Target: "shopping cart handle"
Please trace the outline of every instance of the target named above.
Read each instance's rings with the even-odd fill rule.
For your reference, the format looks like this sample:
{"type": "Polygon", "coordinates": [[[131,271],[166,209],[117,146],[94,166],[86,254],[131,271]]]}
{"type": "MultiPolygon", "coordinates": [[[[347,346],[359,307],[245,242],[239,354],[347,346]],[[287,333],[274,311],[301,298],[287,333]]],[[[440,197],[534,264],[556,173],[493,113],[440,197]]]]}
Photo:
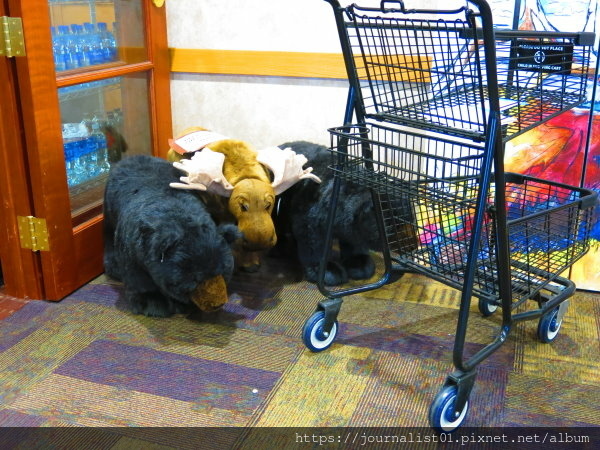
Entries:
{"type": "MultiPolygon", "coordinates": [[[[407,10],[405,7],[403,0],[381,0],[380,4],[380,8],[382,12],[398,12],[407,13],[419,11],[415,9],[407,10]],[[399,4],[401,8],[386,8],[385,5],[387,3],[392,3],[399,4]]],[[[467,0],[476,5],[480,9],[486,9],[490,11],[490,17],[491,15],[491,11],[488,2],[485,0],[467,0]]],[[[325,0],[332,4],[336,3],[339,5],[339,3],[337,0],[325,0]]]]}
{"type": "MultiPolygon", "coordinates": [[[[497,40],[508,40],[517,38],[524,39],[555,39],[559,38],[564,39],[571,39],[574,45],[583,46],[592,46],[595,42],[595,32],[561,32],[551,31],[529,30],[494,30],[494,35],[497,40]]],[[[479,40],[483,35],[482,28],[473,29],[469,28],[465,28],[458,31],[458,36],[463,39],[473,39],[476,35],[479,40]]]]}
{"type": "Polygon", "coordinates": [[[404,4],[402,0],[382,0],[380,3],[380,9],[384,12],[406,12],[404,4]],[[395,3],[400,5],[400,9],[390,8],[386,8],[385,5],[387,3],[395,3]]]}

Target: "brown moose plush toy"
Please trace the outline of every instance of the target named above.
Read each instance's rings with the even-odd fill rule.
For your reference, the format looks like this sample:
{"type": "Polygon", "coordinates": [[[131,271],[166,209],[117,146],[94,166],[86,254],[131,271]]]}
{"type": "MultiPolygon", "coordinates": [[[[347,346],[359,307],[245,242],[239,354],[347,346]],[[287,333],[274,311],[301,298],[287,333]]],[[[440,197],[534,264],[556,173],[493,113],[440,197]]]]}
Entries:
{"type": "Polygon", "coordinates": [[[242,270],[255,271],[260,267],[259,252],[272,248],[278,241],[271,215],[274,209],[276,196],[280,194],[300,180],[309,179],[320,184],[320,179],[312,173],[312,168],[302,168],[307,161],[305,156],[297,154],[288,148],[271,147],[257,151],[244,141],[230,139],[198,127],[187,129],[179,138],[170,141],[170,149],[166,158],[178,169],[186,174],[180,178],[181,183],[170,183],[171,187],[179,189],[193,189],[206,192],[204,199],[210,212],[218,223],[234,221],[243,235],[241,243],[241,254],[237,255],[238,265],[242,270]]]}

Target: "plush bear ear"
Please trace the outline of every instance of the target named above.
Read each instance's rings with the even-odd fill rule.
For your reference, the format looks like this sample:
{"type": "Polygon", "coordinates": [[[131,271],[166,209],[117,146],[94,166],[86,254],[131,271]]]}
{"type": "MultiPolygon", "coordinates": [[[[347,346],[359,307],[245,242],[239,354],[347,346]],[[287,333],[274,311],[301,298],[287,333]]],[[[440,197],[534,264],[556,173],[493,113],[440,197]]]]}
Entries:
{"type": "Polygon", "coordinates": [[[143,222],[139,224],[139,232],[141,239],[141,246],[145,248],[147,252],[161,258],[161,262],[174,251],[185,238],[185,234],[178,223],[168,222],[160,216],[148,215],[143,222]]]}
{"type": "Polygon", "coordinates": [[[222,224],[217,227],[219,232],[223,237],[229,245],[236,240],[242,238],[242,234],[236,225],[232,224],[222,224]]]}
{"type": "Polygon", "coordinates": [[[160,258],[161,262],[169,261],[175,253],[180,246],[180,241],[173,242],[161,242],[159,253],[160,253],[160,258]]]}
{"type": "Polygon", "coordinates": [[[369,198],[359,204],[354,211],[354,223],[357,224],[363,223],[369,216],[374,214],[373,201],[369,198]]]}
{"type": "Polygon", "coordinates": [[[146,221],[142,221],[139,225],[137,229],[137,246],[142,247],[149,248],[153,240],[155,233],[155,227],[151,224],[146,221]]]}

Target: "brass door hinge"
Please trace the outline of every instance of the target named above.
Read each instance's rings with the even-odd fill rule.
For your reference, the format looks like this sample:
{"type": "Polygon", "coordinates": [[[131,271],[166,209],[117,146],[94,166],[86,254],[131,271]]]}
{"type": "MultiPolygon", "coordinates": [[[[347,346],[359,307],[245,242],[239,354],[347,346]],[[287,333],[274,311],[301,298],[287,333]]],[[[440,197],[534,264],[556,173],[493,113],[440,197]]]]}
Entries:
{"type": "Polygon", "coordinates": [[[0,56],[13,57],[26,55],[25,50],[22,22],[21,18],[15,17],[0,16],[0,56]]]}
{"type": "Polygon", "coordinates": [[[31,216],[18,216],[18,225],[21,244],[21,248],[30,249],[33,251],[49,251],[49,245],[47,227],[45,219],[38,218],[31,216]]]}

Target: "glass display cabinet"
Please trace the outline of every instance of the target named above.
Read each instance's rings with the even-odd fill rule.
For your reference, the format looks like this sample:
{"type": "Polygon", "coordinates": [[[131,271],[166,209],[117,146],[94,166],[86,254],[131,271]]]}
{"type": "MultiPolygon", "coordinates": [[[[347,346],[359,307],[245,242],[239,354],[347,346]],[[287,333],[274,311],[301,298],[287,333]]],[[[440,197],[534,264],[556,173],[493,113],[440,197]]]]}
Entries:
{"type": "MultiPolygon", "coordinates": [[[[54,300],[63,297],[102,272],[102,203],[105,184],[111,167],[121,159],[136,154],[165,155],[172,130],[169,89],[169,56],[167,44],[165,8],[159,0],[8,0],[5,15],[21,18],[25,55],[4,62],[15,97],[22,135],[15,136],[23,171],[28,180],[25,193],[5,194],[15,209],[29,210],[16,214],[16,227],[35,228],[37,223],[27,225],[24,217],[42,221],[47,233],[43,248],[28,249],[34,254],[24,256],[23,249],[11,251],[20,258],[3,257],[2,267],[29,260],[35,274],[17,277],[15,290],[11,290],[9,279],[5,280],[9,294],[54,300]]],[[[4,191],[23,191],[12,182],[4,191]]],[[[9,238],[12,219],[7,219],[9,238]]],[[[15,158],[14,152],[5,158],[15,158]]]]}
{"type": "MultiPolygon", "coordinates": [[[[104,186],[111,165],[119,161],[126,153],[151,153],[151,131],[148,87],[149,83],[147,74],[143,72],[67,85],[58,89],[61,125],[66,172],[72,215],[77,225],[95,213],[102,202],[104,186]]],[[[59,79],[69,75],[76,78],[78,74],[139,63],[148,59],[148,49],[145,43],[145,24],[143,20],[143,3],[139,1],[97,0],[51,0],[49,6],[53,58],[56,74],[59,79]],[[120,23],[128,24],[124,28],[120,23]]]]}

